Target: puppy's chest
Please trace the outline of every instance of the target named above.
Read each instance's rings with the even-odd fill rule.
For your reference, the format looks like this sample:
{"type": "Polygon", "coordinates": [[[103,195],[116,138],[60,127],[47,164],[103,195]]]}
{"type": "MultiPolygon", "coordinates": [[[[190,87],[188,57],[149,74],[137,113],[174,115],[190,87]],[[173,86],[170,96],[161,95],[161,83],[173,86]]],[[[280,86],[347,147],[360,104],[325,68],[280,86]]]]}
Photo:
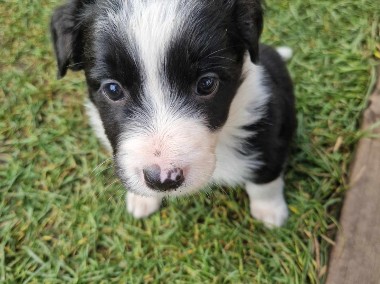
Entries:
{"type": "Polygon", "coordinates": [[[216,155],[216,166],[212,178],[212,182],[222,185],[235,186],[244,184],[250,177],[253,173],[254,170],[260,166],[259,153],[252,150],[243,149],[245,141],[245,139],[231,135],[222,135],[221,139],[217,145],[215,153],[216,155]]]}
{"type": "Polygon", "coordinates": [[[212,178],[212,182],[219,184],[232,186],[243,185],[246,181],[251,179],[257,169],[262,166],[261,153],[252,148],[247,144],[247,140],[258,134],[257,133],[247,130],[247,126],[253,125],[266,116],[268,102],[270,95],[263,83],[264,70],[259,66],[253,65],[246,61],[243,69],[243,73],[246,77],[235,97],[231,105],[228,118],[226,123],[219,133],[215,154],[216,154],[216,166],[212,178]]]}

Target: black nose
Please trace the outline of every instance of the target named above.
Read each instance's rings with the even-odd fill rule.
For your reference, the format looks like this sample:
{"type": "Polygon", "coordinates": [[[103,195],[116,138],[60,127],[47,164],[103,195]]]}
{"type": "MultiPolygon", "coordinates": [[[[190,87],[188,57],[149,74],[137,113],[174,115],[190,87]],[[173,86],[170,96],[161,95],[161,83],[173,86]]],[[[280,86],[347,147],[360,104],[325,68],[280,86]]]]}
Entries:
{"type": "Polygon", "coordinates": [[[145,182],[149,188],[159,191],[165,191],[177,189],[184,181],[183,170],[179,168],[175,168],[167,171],[163,173],[166,177],[162,183],[161,174],[161,168],[157,164],[144,168],[143,171],[145,182]]]}

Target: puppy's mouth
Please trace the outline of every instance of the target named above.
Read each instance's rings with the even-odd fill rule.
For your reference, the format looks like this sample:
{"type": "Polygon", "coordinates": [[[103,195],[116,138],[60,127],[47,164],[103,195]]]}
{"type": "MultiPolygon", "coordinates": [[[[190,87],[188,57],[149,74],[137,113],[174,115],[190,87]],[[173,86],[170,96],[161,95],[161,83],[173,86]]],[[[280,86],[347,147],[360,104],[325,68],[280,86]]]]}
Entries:
{"type": "MultiPolygon", "coordinates": [[[[143,152],[137,147],[130,151],[128,155],[123,154],[117,155],[115,161],[117,169],[117,174],[127,189],[139,195],[160,197],[188,195],[194,193],[207,186],[211,179],[216,166],[216,156],[214,152],[215,148],[211,146],[194,149],[191,151],[182,152],[178,149],[167,152],[160,157],[156,157],[143,152]]],[[[134,145],[141,145],[141,143],[131,143],[134,145]]]]}

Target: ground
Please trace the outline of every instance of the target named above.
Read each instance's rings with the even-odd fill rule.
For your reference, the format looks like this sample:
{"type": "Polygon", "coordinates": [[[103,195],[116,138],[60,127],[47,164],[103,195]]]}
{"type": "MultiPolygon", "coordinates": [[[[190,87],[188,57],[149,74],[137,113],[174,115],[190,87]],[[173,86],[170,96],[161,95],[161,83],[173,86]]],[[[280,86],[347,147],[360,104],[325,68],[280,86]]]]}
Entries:
{"type": "Polygon", "coordinates": [[[359,120],[373,82],[371,75],[377,53],[376,44],[379,40],[380,6],[372,0],[320,0],[266,1],[263,41],[275,45],[286,45],[293,48],[294,56],[288,65],[296,86],[298,129],[286,175],[286,197],[292,215],[283,228],[270,230],[250,217],[248,198],[242,189],[216,189],[211,193],[183,199],[168,201],[160,212],[145,220],[135,220],[127,214],[124,204],[124,190],[113,174],[112,164],[89,128],[84,113],[83,103],[86,96],[83,74],[71,73],[62,80],[57,80],[48,27],[51,10],[60,3],[52,0],[2,0],[0,6],[0,283],[235,283],[323,283],[326,277],[328,256],[338,227],[337,219],[347,185],[346,179],[355,144],[365,133],[359,130],[359,120]]]}
{"type": "Polygon", "coordinates": [[[330,257],[328,273],[327,284],[354,284],[358,283],[375,284],[379,284],[380,274],[379,268],[380,266],[380,221],[379,214],[380,192],[379,179],[380,165],[380,66],[378,64],[377,73],[377,80],[376,87],[371,95],[369,99],[368,107],[364,112],[361,124],[361,130],[369,133],[359,141],[355,152],[355,156],[351,164],[349,182],[349,190],[346,194],[340,218],[340,229],[338,232],[337,240],[330,257]]]}

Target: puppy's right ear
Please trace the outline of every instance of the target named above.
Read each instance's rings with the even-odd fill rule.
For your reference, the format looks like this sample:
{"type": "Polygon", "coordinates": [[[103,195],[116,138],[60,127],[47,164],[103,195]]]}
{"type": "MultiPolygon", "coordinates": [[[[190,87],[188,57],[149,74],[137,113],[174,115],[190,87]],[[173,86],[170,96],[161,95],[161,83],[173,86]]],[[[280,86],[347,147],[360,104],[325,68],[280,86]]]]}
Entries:
{"type": "Polygon", "coordinates": [[[263,11],[262,6],[260,0],[228,0],[234,4],[236,21],[241,37],[247,48],[250,54],[251,60],[254,64],[258,62],[259,52],[259,40],[261,33],[263,29],[263,11]]]}
{"type": "Polygon", "coordinates": [[[80,1],[71,1],[71,2],[56,9],[53,14],[51,20],[51,31],[55,53],[58,65],[58,78],[64,77],[68,68],[72,70],[79,70],[83,69],[83,59],[82,61],[83,54],[82,31],[80,20],[78,16],[79,12],[80,1]]]}

